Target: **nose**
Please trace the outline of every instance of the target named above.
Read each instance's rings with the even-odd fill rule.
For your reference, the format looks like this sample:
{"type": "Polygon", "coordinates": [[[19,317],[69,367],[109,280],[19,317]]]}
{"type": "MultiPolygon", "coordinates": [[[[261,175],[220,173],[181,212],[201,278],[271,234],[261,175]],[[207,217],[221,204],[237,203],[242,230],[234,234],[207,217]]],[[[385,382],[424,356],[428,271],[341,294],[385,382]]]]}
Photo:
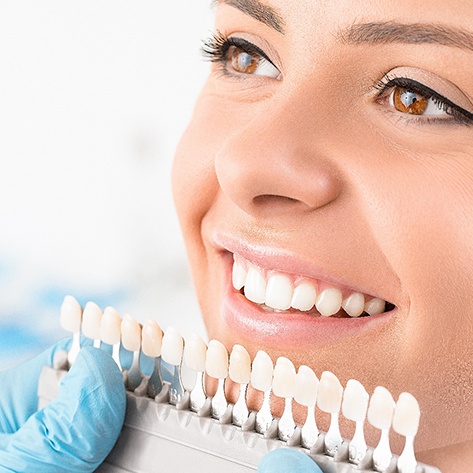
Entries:
{"type": "Polygon", "coordinates": [[[342,190],[342,182],[335,160],[331,159],[327,140],[321,130],[315,131],[314,119],[299,120],[291,113],[285,113],[282,107],[275,111],[265,110],[243,126],[224,144],[215,157],[215,169],[220,186],[224,194],[246,213],[256,217],[265,217],[303,211],[312,211],[328,205],[336,200],[342,190]]]}

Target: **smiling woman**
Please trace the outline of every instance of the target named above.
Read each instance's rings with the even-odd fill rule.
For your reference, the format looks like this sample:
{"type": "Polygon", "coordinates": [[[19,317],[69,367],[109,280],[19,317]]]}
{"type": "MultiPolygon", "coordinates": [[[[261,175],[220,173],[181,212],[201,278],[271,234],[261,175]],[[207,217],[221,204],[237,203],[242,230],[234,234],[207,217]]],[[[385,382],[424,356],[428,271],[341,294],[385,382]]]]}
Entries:
{"type": "MultiPolygon", "coordinates": [[[[223,341],[228,348],[239,342],[253,355],[262,348],[274,358],[287,355],[298,365],[307,364],[317,372],[329,369],[339,374],[343,383],[356,377],[371,393],[377,385],[386,386],[396,397],[405,390],[418,397],[424,415],[416,446],[419,458],[448,472],[467,471],[473,461],[473,301],[470,294],[473,283],[473,158],[473,30],[473,14],[469,0],[403,0],[396,2],[373,0],[339,0],[332,2],[308,0],[220,0],[216,5],[215,33],[202,47],[213,68],[195,109],[195,113],[176,153],[173,176],[174,194],[196,286],[209,336],[223,341]]],[[[376,433],[370,431],[370,444],[376,444],[376,433]]],[[[402,441],[395,439],[394,448],[399,453],[402,441]]],[[[322,427],[327,429],[329,418],[321,418],[322,427]]]]}

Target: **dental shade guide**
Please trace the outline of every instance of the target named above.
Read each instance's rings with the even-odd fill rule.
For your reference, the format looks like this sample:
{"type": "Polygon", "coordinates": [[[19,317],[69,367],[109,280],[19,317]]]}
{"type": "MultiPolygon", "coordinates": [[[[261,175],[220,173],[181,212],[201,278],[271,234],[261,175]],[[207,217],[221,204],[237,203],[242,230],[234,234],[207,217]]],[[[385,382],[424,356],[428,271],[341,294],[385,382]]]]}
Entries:
{"type": "MultiPolygon", "coordinates": [[[[140,372],[141,381],[134,391],[127,390],[127,412],[122,432],[113,450],[97,471],[101,473],[149,473],[169,470],[238,473],[255,470],[264,455],[275,448],[294,448],[310,456],[325,473],[346,473],[383,471],[387,473],[441,473],[437,468],[419,463],[415,460],[413,444],[419,424],[420,411],[415,397],[403,392],[396,403],[387,389],[378,387],[372,395],[368,411],[368,421],[382,432],[380,444],[376,449],[366,447],[363,431],[369,396],[359,382],[351,380],[344,391],[336,376],[325,371],[319,381],[310,368],[301,366],[296,374],[294,366],[287,358],[279,359],[273,374],[273,363],[265,352],[257,353],[249,374],[247,352],[243,347],[233,348],[229,363],[228,353],[221,342],[211,341],[208,348],[200,337],[192,336],[183,348],[182,336],[174,329],[168,329],[164,335],[156,322],[146,321],[141,331],[141,346],[136,345],[137,326],[131,317],[126,317],[122,328],[135,334],[121,334],[120,346],[133,353],[133,359],[142,360],[134,353],[141,352],[152,361],[153,373],[145,375],[138,361],[131,364],[140,372]],[[259,412],[247,411],[246,388],[249,383],[266,398],[259,412]],[[340,409],[345,417],[356,423],[355,437],[350,441],[341,438],[338,423],[340,409]],[[405,447],[401,456],[392,455],[389,446],[389,430],[391,426],[399,434],[405,437],[405,447]],[[227,375],[241,388],[237,408],[226,400],[224,386],[227,375]],[[329,433],[319,432],[315,420],[315,405],[333,417],[329,433]],[[272,393],[286,401],[285,418],[273,418],[268,400],[272,393]],[[219,380],[218,400],[206,395],[203,372],[219,380]],[[197,375],[196,386],[184,388],[181,378],[183,360],[197,375]],[[292,402],[306,407],[307,417],[304,426],[296,425],[292,417],[292,402]],[[163,381],[161,355],[174,369],[173,382],[163,381]]],[[[67,353],[58,352],[51,367],[44,367],[38,386],[39,408],[43,407],[58,394],[59,384],[70,365],[67,353]]],[[[107,343],[116,340],[116,334],[102,333],[101,339],[107,343]]],[[[109,326],[112,333],[116,328],[116,323],[109,326]]]]}

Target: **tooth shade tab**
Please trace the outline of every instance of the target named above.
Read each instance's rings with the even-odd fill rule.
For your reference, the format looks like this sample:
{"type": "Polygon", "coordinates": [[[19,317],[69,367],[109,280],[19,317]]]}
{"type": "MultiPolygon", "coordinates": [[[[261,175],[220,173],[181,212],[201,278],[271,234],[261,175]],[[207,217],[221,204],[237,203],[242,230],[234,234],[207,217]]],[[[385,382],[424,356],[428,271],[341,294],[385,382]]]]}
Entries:
{"type": "Polygon", "coordinates": [[[243,384],[247,384],[250,382],[251,372],[251,360],[250,356],[247,351],[243,346],[239,345],[235,345],[232,350],[230,355],[229,370],[229,375],[230,379],[236,383],[243,384]]]}
{"type": "Polygon", "coordinates": [[[360,382],[351,378],[347,383],[343,394],[342,411],[345,418],[357,422],[361,422],[365,420],[369,399],[369,395],[366,390],[360,382]]]}
{"type": "Polygon", "coordinates": [[[257,268],[251,266],[248,270],[246,279],[245,284],[244,293],[246,298],[254,303],[261,304],[265,303],[266,291],[266,282],[262,274],[257,268]]]}
{"type": "Polygon", "coordinates": [[[417,400],[410,393],[402,392],[399,397],[394,410],[394,414],[392,424],[394,431],[403,436],[408,437],[414,437],[417,433],[420,420],[420,409],[417,400]]]}
{"type": "Polygon", "coordinates": [[[228,374],[228,368],[229,362],[228,357],[228,353],[224,345],[220,342],[216,340],[211,340],[208,346],[206,362],[206,371],[208,375],[214,378],[219,379],[225,379],[228,374]]]}
{"type": "Polygon", "coordinates": [[[139,323],[133,318],[127,314],[123,318],[121,324],[122,344],[125,349],[129,351],[139,351],[141,346],[141,327],[139,323]]]}
{"type": "Polygon", "coordinates": [[[301,283],[295,287],[291,303],[292,308],[302,311],[308,311],[314,307],[316,302],[317,296],[315,288],[312,284],[308,283],[301,283]]]}
{"type": "Polygon", "coordinates": [[[313,370],[309,367],[305,365],[301,365],[298,370],[296,377],[296,383],[294,399],[298,404],[308,407],[316,406],[317,399],[319,380],[313,370]]]}
{"type": "Polygon", "coordinates": [[[207,352],[207,346],[203,338],[196,334],[192,334],[186,341],[184,352],[184,361],[186,365],[191,369],[198,372],[204,372],[205,368],[207,352]]]}
{"type": "Polygon", "coordinates": [[[115,345],[120,343],[121,335],[121,319],[119,313],[115,309],[111,307],[107,307],[104,311],[101,321],[100,330],[100,339],[105,343],[111,345],[115,345]]]}
{"type": "Polygon", "coordinates": [[[342,400],[343,388],[337,377],[332,373],[328,371],[324,371],[321,376],[319,384],[317,402],[318,407],[323,411],[327,413],[338,413],[340,410],[342,400]]]}
{"type": "Polygon", "coordinates": [[[184,346],[184,342],[183,338],[177,330],[173,327],[169,327],[164,334],[162,341],[161,354],[162,359],[168,363],[172,365],[177,366],[181,364],[184,346]]]}
{"type": "Polygon", "coordinates": [[[354,292],[342,301],[342,305],[341,305],[343,309],[349,316],[354,317],[358,317],[364,312],[365,300],[364,295],[358,292],[354,292]]]}
{"type": "Polygon", "coordinates": [[[266,289],[265,302],[267,306],[277,310],[288,310],[291,306],[293,294],[292,282],[287,276],[280,274],[274,274],[269,277],[266,289]]]}
{"type": "Polygon", "coordinates": [[[233,265],[232,274],[232,282],[233,286],[236,290],[240,290],[244,287],[247,276],[247,272],[241,264],[235,260],[233,265]]]}
{"type": "Polygon", "coordinates": [[[272,386],[273,378],[273,369],[274,371],[273,363],[269,355],[260,349],[257,353],[253,361],[251,373],[250,380],[252,387],[260,391],[266,392],[270,390],[272,386]]]}
{"type": "Polygon", "coordinates": [[[85,307],[82,316],[82,332],[84,336],[90,339],[95,340],[100,340],[100,329],[102,314],[102,312],[98,305],[93,302],[88,302],[85,307]]]}
{"type": "Polygon", "coordinates": [[[364,310],[364,311],[370,315],[378,315],[384,312],[385,310],[385,305],[386,305],[385,301],[378,298],[373,298],[365,303],[364,310]]]}
{"type": "Polygon", "coordinates": [[[339,289],[333,288],[328,288],[321,293],[317,298],[316,307],[322,316],[330,316],[336,314],[340,310],[342,301],[342,293],[339,289]]]}
{"type": "Polygon", "coordinates": [[[296,371],[292,362],[288,359],[284,357],[279,357],[276,362],[273,377],[273,393],[277,396],[283,398],[290,398],[294,397],[296,385],[296,371]]]}
{"type": "Polygon", "coordinates": [[[82,309],[80,305],[76,299],[72,296],[69,295],[65,297],[60,310],[60,323],[62,328],[67,331],[71,333],[75,333],[80,332],[81,327],[82,309]]]}
{"type": "Polygon", "coordinates": [[[151,319],[147,319],[144,324],[142,331],[142,351],[146,356],[154,358],[161,356],[161,351],[163,334],[161,329],[157,322],[151,319]]]}
{"type": "Polygon", "coordinates": [[[390,392],[385,387],[377,386],[375,389],[371,397],[368,410],[368,420],[371,425],[378,429],[383,430],[390,429],[393,417],[395,404],[394,400],[390,392]]]}

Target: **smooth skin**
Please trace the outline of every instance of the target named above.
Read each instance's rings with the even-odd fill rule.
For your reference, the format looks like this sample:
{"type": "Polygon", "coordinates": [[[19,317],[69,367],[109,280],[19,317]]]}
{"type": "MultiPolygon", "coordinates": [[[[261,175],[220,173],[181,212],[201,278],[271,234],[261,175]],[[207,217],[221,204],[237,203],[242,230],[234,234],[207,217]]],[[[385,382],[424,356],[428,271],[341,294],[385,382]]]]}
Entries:
{"type": "MultiPolygon", "coordinates": [[[[332,370],[344,384],[350,377],[361,381],[370,393],[378,384],[387,387],[396,399],[403,390],[413,393],[422,409],[421,427],[416,440],[417,459],[438,466],[444,473],[466,471],[473,460],[473,252],[473,11],[470,0],[333,0],[264,0],[260,2],[228,0],[217,4],[215,30],[225,38],[241,38],[262,50],[274,67],[248,67],[248,51],[233,45],[222,60],[214,62],[189,126],[177,151],[173,174],[174,195],[198,295],[209,336],[224,342],[229,350],[235,342],[244,345],[253,357],[258,349],[265,349],[274,359],[283,354],[297,365],[308,364],[319,376],[323,370],[332,370]],[[354,335],[319,338],[315,322],[313,340],[291,326],[291,337],[270,336],[256,323],[252,332],[230,326],[224,308],[228,297],[239,297],[229,291],[232,251],[220,241],[233,242],[250,256],[254,247],[266,254],[284,254],[291,261],[304,261],[304,268],[317,268],[306,275],[295,262],[293,275],[316,276],[320,271],[394,304],[396,308],[354,335]],[[394,101],[407,87],[385,85],[394,78],[418,82],[435,93],[433,99],[426,93],[415,98],[422,106],[409,113],[394,101]],[[257,19],[248,12],[248,6],[274,15],[257,19]],[[385,24],[395,25],[395,34],[376,35],[385,24]]],[[[244,300],[249,316],[260,317],[257,306],[244,300]]],[[[375,445],[380,433],[368,428],[368,444],[375,445]]],[[[343,436],[351,435],[354,426],[347,422],[341,424],[343,436]]],[[[395,435],[392,448],[399,453],[404,439],[395,435]]],[[[327,429],[328,417],[320,416],[320,427],[327,429]]],[[[299,421],[303,421],[303,412],[295,411],[299,421]]],[[[253,49],[250,56],[259,60],[253,49]]]]}

